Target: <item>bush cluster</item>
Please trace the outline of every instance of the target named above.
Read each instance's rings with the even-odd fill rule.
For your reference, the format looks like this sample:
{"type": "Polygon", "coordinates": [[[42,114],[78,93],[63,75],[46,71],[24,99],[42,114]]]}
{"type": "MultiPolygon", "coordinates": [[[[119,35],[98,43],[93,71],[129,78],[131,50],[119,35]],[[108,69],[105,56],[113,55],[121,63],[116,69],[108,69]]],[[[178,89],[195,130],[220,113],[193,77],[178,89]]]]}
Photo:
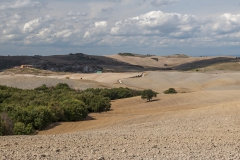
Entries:
{"type": "Polygon", "coordinates": [[[109,111],[111,107],[110,101],[116,99],[131,97],[140,95],[142,92],[126,88],[100,89],[88,89],[83,91],[71,89],[66,83],[61,83],[53,87],[47,87],[46,84],[32,90],[26,90],[15,88],[3,86],[0,85],[0,135],[25,134],[30,134],[37,130],[43,129],[50,124],[54,122],[65,121],[77,121],[82,120],[87,117],[89,112],[98,112],[109,111]]]}
{"type": "Polygon", "coordinates": [[[168,94],[174,94],[178,92],[173,88],[169,88],[169,89],[163,92],[163,93],[168,94]]]}
{"type": "Polygon", "coordinates": [[[156,58],[150,58],[156,61],[160,60],[157,58],[156,58]]]}
{"type": "Polygon", "coordinates": [[[132,53],[118,53],[118,55],[123,56],[136,56],[132,53]]]}

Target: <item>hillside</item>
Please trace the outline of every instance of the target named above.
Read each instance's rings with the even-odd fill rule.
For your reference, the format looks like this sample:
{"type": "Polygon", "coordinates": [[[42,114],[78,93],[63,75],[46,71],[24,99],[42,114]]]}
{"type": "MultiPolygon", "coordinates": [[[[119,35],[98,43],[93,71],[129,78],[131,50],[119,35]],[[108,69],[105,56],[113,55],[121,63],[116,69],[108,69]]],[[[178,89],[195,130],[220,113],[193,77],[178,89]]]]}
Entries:
{"type": "Polygon", "coordinates": [[[88,55],[80,53],[64,55],[40,56],[39,55],[33,56],[0,56],[0,70],[10,69],[18,66],[25,65],[31,65],[37,69],[59,72],[89,73],[93,73],[98,71],[109,72],[139,72],[153,70],[168,70],[191,71],[208,71],[216,69],[221,70],[240,70],[240,67],[235,67],[235,65],[240,66],[240,59],[236,59],[235,57],[190,57],[185,55],[179,54],[171,56],[165,56],[143,55],[135,54],[133,55],[129,53],[131,56],[123,54],[103,56],[88,55]],[[225,64],[225,67],[220,65],[225,64]]]}
{"type": "Polygon", "coordinates": [[[180,71],[205,71],[224,70],[232,70],[236,71],[236,70],[240,71],[240,59],[236,59],[236,57],[227,56],[223,57],[192,57],[180,55],[166,56],[128,56],[114,55],[110,55],[106,57],[109,57],[115,59],[120,62],[123,62],[128,63],[134,65],[139,65],[144,67],[145,68],[149,68],[154,67],[180,71]],[[220,66],[223,64],[228,64],[224,66],[220,66]],[[208,69],[203,69],[205,68],[210,68],[208,69]]]}
{"type": "MultiPolygon", "coordinates": [[[[0,71],[3,70],[23,65],[32,65],[34,68],[46,70],[58,72],[62,72],[89,73],[93,73],[98,71],[111,72],[138,71],[142,71],[145,69],[141,66],[135,65],[124,62],[117,61],[114,59],[107,57],[102,56],[86,55],[81,53],[78,53],[74,54],[64,55],[42,56],[0,56],[0,71]]],[[[159,68],[152,67],[152,69],[157,69],[159,68]]]]}

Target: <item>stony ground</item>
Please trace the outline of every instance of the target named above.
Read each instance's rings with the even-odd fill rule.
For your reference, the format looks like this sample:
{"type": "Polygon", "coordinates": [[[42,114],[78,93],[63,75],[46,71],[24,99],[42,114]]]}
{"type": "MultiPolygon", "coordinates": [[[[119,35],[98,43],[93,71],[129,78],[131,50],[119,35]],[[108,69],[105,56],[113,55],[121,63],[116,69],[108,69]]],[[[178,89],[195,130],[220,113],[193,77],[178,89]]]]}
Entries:
{"type": "MultiPolygon", "coordinates": [[[[138,97],[120,100],[113,102],[113,110],[109,112],[100,114],[91,114],[95,120],[89,121],[70,123],[65,123],[40,133],[49,135],[21,136],[12,136],[0,137],[0,159],[85,159],[89,160],[102,159],[157,159],[240,159],[240,106],[239,73],[216,74],[212,74],[164,73],[158,73],[148,72],[145,77],[138,79],[123,79],[124,85],[134,86],[140,88],[147,84],[160,92],[166,87],[173,86],[185,92],[174,95],[166,95],[160,94],[157,100],[150,103],[146,103],[138,97]],[[93,127],[86,127],[88,125],[93,127]]],[[[13,79],[2,78],[0,82],[11,84],[22,82],[22,83],[31,82],[35,84],[37,79],[25,77],[13,79]]],[[[67,79],[60,79],[61,81],[79,85],[84,84],[67,79]]],[[[50,84],[54,83],[60,80],[50,79],[43,79],[50,84]]],[[[90,82],[87,81],[86,84],[93,85],[102,85],[102,83],[90,82]]]]}
{"type": "Polygon", "coordinates": [[[239,115],[240,107],[239,103],[225,104],[203,108],[196,110],[189,110],[180,112],[170,112],[160,116],[158,121],[145,123],[136,124],[92,130],[60,135],[17,136],[9,137],[0,137],[0,159],[88,159],[173,159],[240,159],[240,117],[239,115]]]}

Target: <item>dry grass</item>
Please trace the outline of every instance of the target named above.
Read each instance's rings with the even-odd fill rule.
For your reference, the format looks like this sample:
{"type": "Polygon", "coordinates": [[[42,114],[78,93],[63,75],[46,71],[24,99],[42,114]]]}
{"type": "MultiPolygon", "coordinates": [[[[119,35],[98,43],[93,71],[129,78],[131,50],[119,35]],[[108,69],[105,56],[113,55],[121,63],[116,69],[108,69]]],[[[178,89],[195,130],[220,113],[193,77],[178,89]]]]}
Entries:
{"type": "Polygon", "coordinates": [[[108,112],[104,113],[94,113],[90,114],[89,120],[78,122],[67,122],[61,123],[52,129],[46,130],[39,132],[39,134],[60,134],[95,129],[106,128],[116,126],[120,126],[134,124],[138,124],[148,122],[152,122],[156,121],[160,119],[169,118],[176,115],[183,116],[179,113],[184,113],[193,110],[204,110],[201,108],[208,108],[212,106],[216,106],[236,102],[240,102],[238,99],[238,95],[240,95],[240,91],[204,91],[206,92],[193,93],[189,93],[173,95],[162,95],[155,99],[151,102],[147,102],[138,97],[131,98],[127,99],[117,100],[112,103],[112,110],[108,112]]]}
{"type": "Polygon", "coordinates": [[[184,113],[191,110],[198,110],[202,108],[208,108],[211,106],[215,106],[232,103],[233,102],[239,102],[240,88],[240,73],[224,73],[220,74],[198,73],[167,72],[148,72],[145,77],[134,79],[123,79],[123,84],[132,87],[142,89],[150,88],[160,93],[154,101],[147,103],[139,97],[119,100],[112,102],[112,111],[104,113],[94,113],[89,115],[91,120],[76,122],[61,123],[52,129],[42,131],[38,134],[59,134],[87,130],[103,128],[114,126],[121,126],[129,124],[137,124],[145,122],[153,122],[165,117],[169,117],[177,115],[182,116],[180,113],[184,113]],[[171,87],[177,88],[178,94],[172,95],[166,95],[161,93],[168,88],[171,87]]]}
{"type": "Polygon", "coordinates": [[[240,61],[235,59],[235,57],[227,57],[229,56],[223,57],[190,57],[178,55],[172,56],[161,56],[141,57],[124,56],[116,55],[109,55],[108,57],[118,60],[116,61],[124,62],[135,65],[138,65],[146,67],[171,68],[175,70],[189,70],[196,71],[197,69],[203,71],[208,71],[200,68],[208,68],[209,66],[209,71],[213,71],[221,69],[228,70],[232,70],[234,71],[239,70],[239,66],[234,65],[240,61]],[[159,60],[157,61],[151,58],[156,58],[159,60]],[[216,67],[220,65],[222,67],[216,67]]]}
{"type": "Polygon", "coordinates": [[[202,68],[197,68],[191,71],[199,70],[197,71],[201,72],[212,72],[210,71],[214,72],[218,70],[219,71],[240,71],[240,63],[238,62],[227,62],[223,63],[215,64],[202,68]]]}

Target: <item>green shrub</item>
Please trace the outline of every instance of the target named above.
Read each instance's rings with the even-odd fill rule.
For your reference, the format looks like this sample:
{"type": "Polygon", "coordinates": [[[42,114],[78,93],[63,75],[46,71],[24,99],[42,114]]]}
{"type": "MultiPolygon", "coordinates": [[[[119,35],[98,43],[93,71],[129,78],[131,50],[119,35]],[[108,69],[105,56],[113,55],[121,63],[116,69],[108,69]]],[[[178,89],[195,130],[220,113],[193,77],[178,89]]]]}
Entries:
{"type": "Polygon", "coordinates": [[[31,134],[33,130],[33,128],[31,124],[25,125],[25,124],[21,122],[18,122],[14,124],[14,128],[13,131],[14,129],[14,134],[17,135],[22,135],[31,134]]]}
{"type": "Polygon", "coordinates": [[[169,89],[163,92],[163,93],[168,94],[174,94],[178,92],[173,88],[169,88],[169,89]]]}
{"type": "Polygon", "coordinates": [[[31,121],[28,121],[28,124],[32,122],[33,124],[34,129],[42,129],[44,128],[53,122],[54,118],[54,115],[49,107],[43,106],[38,106],[40,107],[35,107],[31,110],[29,110],[29,116],[31,117],[31,121]]]}
{"type": "Polygon", "coordinates": [[[76,99],[72,99],[70,100],[65,100],[65,101],[61,103],[62,108],[63,108],[65,120],[68,121],[78,121],[83,119],[87,117],[88,113],[86,105],[83,102],[76,99]]]}
{"type": "Polygon", "coordinates": [[[35,90],[41,91],[45,91],[49,89],[44,83],[42,86],[35,88],[35,90]]]}
{"type": "Polygon", "coordinates": [[[150,58],[156,61],[160,60],[157,58],[156,58],[150,58]]]}
{"type": "Polygon", "coordinates": [[[94,112],[98,112],[109,111],[111,106],[110,101],[111,100],[107,97],[99,96],[95,96],[91,101],[89,105],[89,108],[94,112]]]}
{"type": "Polygon", "coordinates": [[[70,90],[71,89],[67,83],[60,83],[56,85],[55,88],[56,89],[63,89],[70,90]]]}
{"type": "Polygon", "coordinates": [[[134,56],[134,54],[132,53],[118,53],[118,55],[123,56],[134,56]]]}
{"type": "Polygon", "coordinates": [[[82,120],[87,117],[89,112],[101,112],[110,110],[111,105],[110,100],[135,96],[140,95],[142,91],[139,91],[127,88],[99,89],[100,88],[95,89],[91,88],[84,91],[76,90],[72,89],[65,83],[61,83],[53,87],[47,87],[45,84],[32,90],[26,90],[3,86],[0,85],[0,116],[1,114],[0,123],[0,135],[25,134],[31,134],[35,130],[40,130],[44,128],[50,124],[57,121],[75,121],[82,120]]]}

